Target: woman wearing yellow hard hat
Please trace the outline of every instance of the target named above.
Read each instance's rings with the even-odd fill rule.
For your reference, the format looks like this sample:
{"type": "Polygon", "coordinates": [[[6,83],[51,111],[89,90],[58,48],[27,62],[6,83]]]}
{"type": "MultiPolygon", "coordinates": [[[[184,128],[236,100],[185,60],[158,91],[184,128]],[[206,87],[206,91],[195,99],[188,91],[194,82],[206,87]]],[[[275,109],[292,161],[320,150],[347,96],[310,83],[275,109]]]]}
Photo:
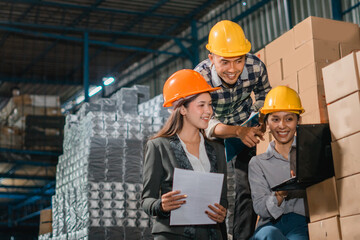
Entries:
{"type": "Polygon", "coordinates": [[[210,86],[198,72],[189,69],[185,69],[176,72],[167,79],[163,87],[164,107],[173,107],[172,112],[164,126],[158,133],[147,142],[145,153],[143,180],[142,207],[148,215],[156,217],[153,223],[152,232],[155,240],[206,239],[223,239],[220,224],[224,222],[227,210],[226,167],[223,145],[204,138],[203,131],[207,126],[213,112],[209,93],[218,89],[210,86]],[[174,172],[174,168],[179,168],[201,172],[224,173],[224,179],[220,201],[209,206],[202,214],[214,224],[198,225],[188,225],[174,226],[170,224],[170,211],[181,208],[188,196],[177,189],[172,189],[174,172]]]}
{"type": "Polygon", "coordinates": [[[253,202],[255,212],[260,216],[256,231],[252,239],[257,240],[309,240],[305,206],[305,193],[301,190],[297,190],[296,194],[285,191],[272,191],[270,187],[279,184],[289,178],[290,169],[290,158],[295,157],[296,145],[295,143],[296,139],[295,135],[296,127],[300,120],[300,115],[305,111],[302,106],[301,101],[295,90],[285,86],[279,86],[272,89],[266,97],[264,107],[260,110],[262,114],[265,114],[265,123],[274,137],[274,141],[270,143],[266,153],[253,157],[249,164],[249,180],[253,202]]]}
{"type": "Polygon", "coordinates": [[[256,215],[252,208],[252,201],[250,195],[247,170],[249,161],[256,153],[255,147],[260,141],[263,134],[259,127],[241,126],[250,116],[254,112],[258,112],[263,105],[266,95],[271,89],[268,79],[267,70],[265,64],[256,56],[250,53],[251,47],[251,43],[246,37],[243,30],[239,24],[235,22],[227,20],[223,20],[216,23],[210,30],[206,47],[209,50],[208,59],[204,60],[194,68],[201,74],[212,87],[220,87],[221,89],[211,93],[214,111],[214,118],[209,122],[209,126],[205,131],[208,137],[214,137],[224,139],[225,146],[227,150],[236,149],[236,157],[232,158],[233,153],[227,155],[235,176],[235,197],[232,211],[229,211],[228,220],[230,228],[229,232],[232,236],[234,240],[239,240],[248,239],[254,232],[256,221],[256,215]],[[253,92],[255,100],[254,102],[250,96],[253,92]]]}

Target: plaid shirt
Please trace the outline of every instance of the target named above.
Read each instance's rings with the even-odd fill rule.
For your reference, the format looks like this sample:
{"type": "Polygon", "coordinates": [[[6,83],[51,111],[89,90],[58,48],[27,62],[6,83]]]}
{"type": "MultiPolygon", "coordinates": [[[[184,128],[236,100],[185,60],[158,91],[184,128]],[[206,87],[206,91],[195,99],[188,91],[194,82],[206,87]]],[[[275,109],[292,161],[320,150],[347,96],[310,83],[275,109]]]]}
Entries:
{"type": "Polygon", "coordinates": [[[270,91],[271,87],[269,83],[265,64],[253,54],[246,54],[245,66],[234,87],[229,88],[223,85],[222,82],[210,60],[206,59],[196,66],[195,70],[201,74],[212,87],[221,87],[221,89],[210,93],[211,94],[215,118],[225,125],[239,125],[247,119],[252,111],[256,112],[263,106],[266,94],[270,91]],[[254,92],[256,102],[253,104],[252,98],[250,96],[251,92],[254,92]]]}

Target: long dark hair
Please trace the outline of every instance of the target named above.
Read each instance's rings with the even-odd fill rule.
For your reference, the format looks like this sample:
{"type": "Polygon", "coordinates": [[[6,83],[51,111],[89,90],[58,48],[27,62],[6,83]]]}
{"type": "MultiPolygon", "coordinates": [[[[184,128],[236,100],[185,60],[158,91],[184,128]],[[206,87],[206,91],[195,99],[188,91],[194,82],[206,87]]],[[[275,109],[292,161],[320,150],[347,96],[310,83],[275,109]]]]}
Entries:
{"type": "MultiPolygon", "coordinates": [[[[165,137],[167,138],[172,136],[178,133],[182,130],[184,119],[183,121],[183,116],[180,112],[180,107],[183,106],[187,108],[190,103],[196,99],[199,95],[200,94],[194,94],[196,95],[192,95],[185,98],[180,99],[173,103],[174,108],[170,116],[162,128],[153,136],[149,139],[153,139],[161,137],[165,137]]],[[[199,131],[203,133],[203,130],[202,129],[199,131]]]]}

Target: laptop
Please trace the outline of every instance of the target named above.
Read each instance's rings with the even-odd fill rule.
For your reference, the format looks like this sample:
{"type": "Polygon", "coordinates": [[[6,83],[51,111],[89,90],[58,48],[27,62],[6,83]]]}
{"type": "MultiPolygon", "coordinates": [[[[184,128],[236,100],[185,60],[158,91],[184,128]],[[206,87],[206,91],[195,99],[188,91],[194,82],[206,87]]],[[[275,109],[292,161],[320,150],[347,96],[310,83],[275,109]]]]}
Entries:
{"type": "Polygon", "coordinates": [[[326,122],[321,124],[303,124],[297,126],[296,151],[296,157],[290,156],[290,159],[296,162],[290,162],[291,167],[290,168],[296,175],[292,177],[278,185],[272,187],[272,191],[287,190],[294,190],[303,189],[333,176],[334,176],[334,171],[331,147],[331,136],[329,126],[326,122]]]}

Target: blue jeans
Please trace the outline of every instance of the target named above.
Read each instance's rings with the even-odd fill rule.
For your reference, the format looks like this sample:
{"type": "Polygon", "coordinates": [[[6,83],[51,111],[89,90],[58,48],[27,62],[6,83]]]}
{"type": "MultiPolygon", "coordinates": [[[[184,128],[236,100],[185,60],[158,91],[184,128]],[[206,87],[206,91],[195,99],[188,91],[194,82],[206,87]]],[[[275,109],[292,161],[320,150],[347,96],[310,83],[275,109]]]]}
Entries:
{"type": "Polygon", "coordinates": [[[254,240],[309,240],[308,231],[308,226],[307,222],[306,217],[293,213],[285,214],[281,218],[275,222],[270,222],[258,228],[255,233],[251,239],[254,240]]]}

